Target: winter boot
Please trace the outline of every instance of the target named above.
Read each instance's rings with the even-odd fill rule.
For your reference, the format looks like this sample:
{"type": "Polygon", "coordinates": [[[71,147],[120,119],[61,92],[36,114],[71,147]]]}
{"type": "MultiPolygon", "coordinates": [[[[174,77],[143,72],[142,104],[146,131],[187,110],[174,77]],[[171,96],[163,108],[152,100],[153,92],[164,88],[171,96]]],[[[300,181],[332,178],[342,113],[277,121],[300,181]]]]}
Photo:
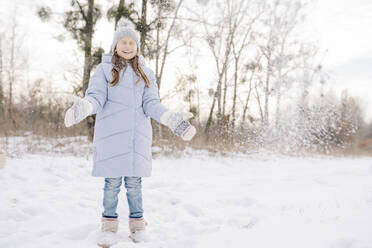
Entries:
{"type": "Polygon", "coordinates": [[[105,248],[108,248],[116,243],[118,238],[117,235],[119,220],[116,218],[110,218],[102,217],[101,222],[102,222],[101,231],[99,235],[98,236],[97,242],[98,246],[105,248]]]}
{"type": "Polygon", "coordinates": [[[149,224],[144,220],[143,216],[142,218],[130,218],[129,221],[129,225],[130,233],[129,237],[133,242],[137,243],[143,241],[148,241],[148,238],[146,234],[146,226],[149,224]]]}

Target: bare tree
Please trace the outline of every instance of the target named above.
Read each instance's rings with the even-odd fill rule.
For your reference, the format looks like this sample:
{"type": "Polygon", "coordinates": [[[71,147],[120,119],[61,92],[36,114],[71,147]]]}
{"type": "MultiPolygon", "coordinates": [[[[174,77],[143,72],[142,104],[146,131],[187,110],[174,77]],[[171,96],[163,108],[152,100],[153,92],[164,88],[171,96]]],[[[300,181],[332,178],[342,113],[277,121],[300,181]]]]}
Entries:
{"type": "Polygon", "coordinates": [[[177,35],[181,32],[175,33],[177,25],[178,14],[181,6],[184,0],[179,0],[173,7],[170,1],[165,1],[153,0],[152,3],[155,8],[156,15],[155,20],[155,26],[156,24],[155,33],[155,44],[157,44],[153,48],[155,52],[155,73],[159,89],[160,89],[164,70],[166,62],[168,56],[177,49],[183,46],[184,44],[179,45],[175,47],[170,47],[171,40],[176,41],[177,35]],[[169,18],[171,23],[167,23],[169,18]],[[170,18],[167,17],[171,14],[170,18]]]}
{"type": "Polygon", "coordinates": [[[142,0],[141,17],[140,21],[142,29],[140,33],[140,38],[141,48],[140,46],[141,51],[144,51],[145,49],[146,38],[148,30],[147,21],[147,0],[142,0]]]}
{"type": "Polygon", "coordinates": [[[17,129],[18,124],[14,115],[14,110],[15,98],[16,94],[15,89],[20,86],[24,77],[25,71],[27,68],[27,58],[25,55],[23,47],[25,34],[19,31],[19,23],[17,19],[17,8],[19,7],[15,4],[11,20],[9,25],[9,37],[4,39],[5,43],[5,49],[6,55],[3,51],[2,54],[7,56],[2,56],[2,70],[6,77],[1,80],[8,83],[7,86],[7,95],[6,114],[8,119],[11,126],[9,127],[17,129]]]}
{"type": "Polygon", "coordinates": [[[278,48],[274,55],[274,74],[276,74],[276,78],[274,86],[274,89],[276,97],[276,115],[275,122],[277,127],[279,125],[281,101],[284,94],[283,90],[291,86],[292,84],[291,74],[292,74],[299,69],[299,61],[302,56],[304,56],[298,48],[301,43],[291,36],[294,30],[300,23],[299,16],[303,6],[301,3],[293,2],[295,3],[287,3],[285,11],[277,17],[275,25],[277,30],[276,37],[278,48]]]}
{"type": "MultiPolygon", "coordinates": [[[[232,108],[231,112],[232,116],[231,125],[233,131],[235,127],[236,117],[236,106],[238,91],[238,87],[239,75],[241,70],[241,59],[246,53],[247,48],[251,44],[254,37],[253,31],[255,27],[254,26],[262,14],[265,6],[265,1],[260,2],[250,1],[241,1],[237,5],[238,10],[236,14],[233,15],[235,25],[237,25],[238,32],[234,36],[232,45],[233,49],[232,50],[234,65],[234,82],[232,108]],[[248,15],[248,13],[254,13],[254,15],[248,15]]],[[[248,65],[245,69],[253,69],[250,80],[248,94],[243,113],[243,123],[244,121],[246,112],[251,92],[252,86],[251,85],[254,73],[256,67],[248,65]]],[[[248,70],[244,70],[247,72],[248,70]]]]}
{"type": "Polygon", "coordinates": [[[261,26],[257,36],[257,44],[263,57],[263,71],[260,75],[258,89],[263,90],[263,117],[262,121],[264,125],[269,125],[269,99],[274,93],[276,97],[276,115],[278,121],[280,114],[281,99],[283,94],[282,89],[285,86],[289,86],[290,82],[288,79],[290,73],[297,69],[294,62],[298,53],[296,46],[298,43],[295,38],[291,36],[293,32],[301,20],[300,12],[303,10],[303,4],[299,1],[292,1],[277,0],[267,3],[264,14],[260,20],[261,26]]]}
{"type": "Polygon", "coordinates": [[[198,17],[201,21],[204,35],[204,40],[214,59],[217,73],[216,84],[213,96],[212,102],[204,132],[208,134],[210,128],[213,120],[213,115],[216,103],[217,103],[217,125],[221,125],[222,121],[223,104],[222,85],[224,81],[224,76],[228,69],[232,47],[233,37],[236,30],[236,26],[232,19],[233,12],[236,11],[233,7],[233,0],[225,1],[218,1],[215,6],[208,6],[210,11],[214,11],[214,15],[212,20],[210,13],[206,13],[203,7],[203,13],[199,14],[198,17]]]}
{"type": "Polygon", "coordinates": [[[10,58],[9,62],[8,79],[8,103],[7,110],[9,119],[12,120],[12,123],[15,124],[15,121],[12,115],[13,95],[13,89],[15,82],[16,78],[15,77],[16,75],[15,70],[15,52],[16,32],[17,25],[16,18],[16,12],[15,15],[13,15],[11,27],[10,46],[10,58]]]}
{"type": "MultiPolygon", "coordinates": [[[[155,75],[158,85],[159,92],[160,92],[163,75],[166,63],[168,56],[184,45],[185,44],[177,45],[171,48],[170,42],[176,43],[180,36],[180,30],[177,30],[177,25],[179,10],[183,3],[183,0],[179,0],[176,3],[172,4],[173,1],[152,0],[151,2],[155,9],[155,19],[154,21],[156,26],[155,31],[155,46],[152,48],[155,52],[155,75]],[[167,17],[171,15],[170,19],[167,17]]],[[[159,137],[162,137],[162,125],[158,124],[159,137]]]]}

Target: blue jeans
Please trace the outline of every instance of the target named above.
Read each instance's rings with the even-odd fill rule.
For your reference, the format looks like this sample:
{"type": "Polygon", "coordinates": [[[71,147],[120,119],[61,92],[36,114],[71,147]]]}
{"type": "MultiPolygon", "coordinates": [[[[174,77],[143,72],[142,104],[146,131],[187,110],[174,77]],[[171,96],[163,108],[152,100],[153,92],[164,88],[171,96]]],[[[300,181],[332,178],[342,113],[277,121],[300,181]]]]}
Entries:
{"type": "MultiPolygon", "coordinates": [[[[141,184],[141,177],[124,177],[125,187],[127,191],[126,195],[129,207],[129,218],[139,218],[143,217],[142,199],[141,184]]],[[[122,177],[118,177],[116,178],[105,178],[104,194],[103,203],[104,210],[102,213],[102,217],[118,218],[118,214],[116,212],[117,207],[118,203],[118,195],[120,191],[120,187],[122,183],[122,177]]]]}

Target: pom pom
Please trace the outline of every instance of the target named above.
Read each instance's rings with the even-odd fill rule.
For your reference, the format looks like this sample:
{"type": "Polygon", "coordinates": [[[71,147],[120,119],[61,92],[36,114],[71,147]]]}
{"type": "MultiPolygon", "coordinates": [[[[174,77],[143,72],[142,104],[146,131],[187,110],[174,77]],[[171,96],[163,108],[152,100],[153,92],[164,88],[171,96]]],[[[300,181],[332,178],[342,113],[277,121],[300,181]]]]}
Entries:
{"type": "Polygon", "coordinates": [[[117,26],[118,30],[120,28],[130,28],[134,29],[135,28],[133,23],[129,20],[125,18],[121,18],[118,22],[117,26]]]}

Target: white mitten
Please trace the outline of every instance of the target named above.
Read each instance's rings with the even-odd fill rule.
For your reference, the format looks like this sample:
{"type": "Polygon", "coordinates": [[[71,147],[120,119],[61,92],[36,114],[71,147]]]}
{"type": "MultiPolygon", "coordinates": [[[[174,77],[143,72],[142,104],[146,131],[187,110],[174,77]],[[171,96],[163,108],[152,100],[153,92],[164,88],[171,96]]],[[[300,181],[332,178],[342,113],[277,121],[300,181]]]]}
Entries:
{"type": "Polygon", "coordinates": [[[64,122],[66,127],[69,127],[78,123],[84,119],[89,115],[91,114],[93,110],[93,106],[92,105],[88,100],[84,99],[81,99],[76,102],[66,111],[65,118],[64,122]]]}
{"type": "Polygon", "coordinates": [[[185,113],[179,112],[167,111],[161,116],[160,121],[161,123],[169,127],[174,134],[181,137],[182,139],[187,141],[191,140],[196,133],[196,131],[195,127],[191,125],[189,121],[186,121],[194,116],[193,115],[190,111],[185,113]]]}

